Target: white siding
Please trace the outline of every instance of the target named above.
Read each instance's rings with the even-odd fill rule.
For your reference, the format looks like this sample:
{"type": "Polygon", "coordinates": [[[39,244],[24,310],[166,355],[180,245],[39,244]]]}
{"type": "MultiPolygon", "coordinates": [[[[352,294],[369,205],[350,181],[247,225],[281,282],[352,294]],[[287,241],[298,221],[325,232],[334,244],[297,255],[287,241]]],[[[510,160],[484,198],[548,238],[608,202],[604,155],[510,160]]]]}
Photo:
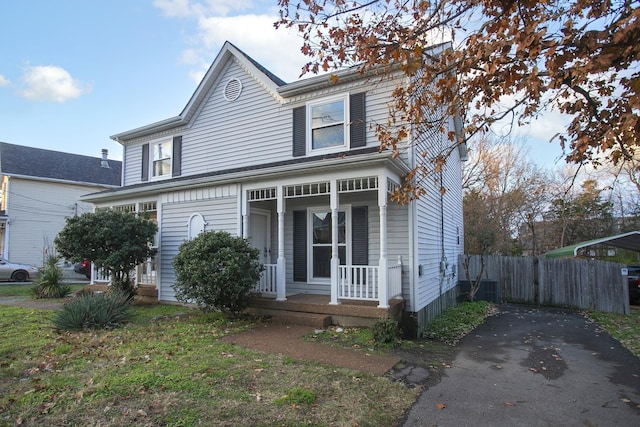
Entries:
{"type": "MultiPolygon", "coordinates": [[[[416,202],[417,254],[417,263],[422,266],[422,276],[418,277],[418,282],[416,288],[416,301],[411,307],[411,311],[418,311],[455,286],[459,275],[457,271],[457,259],[459,254],[463,252],[463,230],[462,207],[461,172],[461,162],[458,150],[453,150],[442,173],[442,182],[446,192],[441,196],[440,189],[440,174],[434,174],[430,179],[426,180],[424,186],[426,193],[416,202]],[[446,270],[443,275],[440,270],[440,262],[445,260],[446,270]]],[[[430,156],[438,154],[451,144],[444,136],[436,131],[430,135],[426,135],[421,141],[430,156]]]]}
{"type": "Polygon", "coordinates": [[[198,213],[202,215],[207,223],[204,231],[226,231],[234,235],[237,235],[238,219],[237,211],[238,203],[237,196],[234,191],[235,187],[212,187],[205,192],[207,198],[202,198],[204,192],[179,192],[163,195],[162,199],[160,227],[161,231],[160,254],[160,277],[159,300],[175,300],[175,294],[172,286],[175,282],[175,275],[172,264],[172,260],[178,252],[178,248],[188,237],[188,221],[192,214],[198,213]]]}
{"type": "Polygon", "coordinates": [[[12,261],[40,266],[44,264],[46,250],[50,253],[54,248],[54,239],[64,226],[67,218],[93,211],[92,204],[77,201],[80,196],[90,193],[100,191],[104,187],[77,185],[43,181],[22,179],[13,177],[10,181],[6,209],[9,220],[8,230],[9,236],[9,243],[3,255],[12,261]]]}
{"type": "MultiPolygon", "coordinates": [[[[367,146],[379,146],[372,124],[385,122],[387,117],[389,96],[399,80],[389,78],[375,84],[370,80],[341,84],[319,91],[279,102],[235,61],[229,61],[200,108],[196,113],[189,126],[177,129],[173,133],[182,135],[182,175],[191,175],[225,170],[293,159],[292,152],[292,110],[310,100],[341,93],[354,93],[366,90],[367,146]],[[230,102],[225,100],[223,94],[225,84],[232,78],[240,79],[244,88],[238,99],[230,102]]],[[[172,133],[163,132],[133,141],[128,141],[124,151],[124,185],[141,183],[142,144],[164,137],[170,138],[172,133]]]]}

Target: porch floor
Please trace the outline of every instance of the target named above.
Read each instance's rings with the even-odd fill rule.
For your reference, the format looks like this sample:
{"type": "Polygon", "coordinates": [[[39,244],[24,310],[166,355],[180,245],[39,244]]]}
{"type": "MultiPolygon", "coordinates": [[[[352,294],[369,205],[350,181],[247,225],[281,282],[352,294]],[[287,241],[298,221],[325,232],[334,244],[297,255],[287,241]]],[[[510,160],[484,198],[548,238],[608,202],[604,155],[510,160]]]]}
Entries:
{"type": "Polygon", "coordinates": [[[336,305],[330,305],[330,295],[304,294],[300,293],[288,295],[286,301],[276,301],[275,297],[261,296],[253,298],[247,311],[252,314],[258,315],[273,316],[273,320],[285,323],[325,327],[329,325],[352,326],[370,327],[378,320],[389,318],[399,318],[404,308],[404,299],[393,299],[389,301],[390,308],[378,308],[378,301],[339,300],[340,304],[336,305]]]}

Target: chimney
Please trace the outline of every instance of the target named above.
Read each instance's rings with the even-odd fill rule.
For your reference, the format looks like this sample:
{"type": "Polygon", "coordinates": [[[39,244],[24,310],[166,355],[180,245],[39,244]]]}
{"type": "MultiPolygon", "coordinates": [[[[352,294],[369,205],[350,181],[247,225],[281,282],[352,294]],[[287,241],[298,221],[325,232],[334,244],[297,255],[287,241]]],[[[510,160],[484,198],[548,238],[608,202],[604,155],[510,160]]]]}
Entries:
{"type": "Polygon", "coordinates": [[[108,150],[106,149],[102,149],[102,154],[101,167],[104,168],[110,168],[108,161],[108,150]]]}

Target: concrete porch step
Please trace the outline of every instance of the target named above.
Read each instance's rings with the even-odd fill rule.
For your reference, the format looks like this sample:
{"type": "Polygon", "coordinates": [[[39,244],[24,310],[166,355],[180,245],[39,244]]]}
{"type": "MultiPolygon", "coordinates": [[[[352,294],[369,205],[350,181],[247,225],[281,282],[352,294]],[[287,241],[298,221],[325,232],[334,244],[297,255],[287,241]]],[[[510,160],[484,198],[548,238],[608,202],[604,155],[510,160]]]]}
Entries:
{"type": "Polygon", "coordinates": [[[311,326],[320,329],[324,329],[332,324],[332,320],[331,316],[325,314],[301,312],[282,310],[263,310],[252,308],[248,310],[248,311],[255,315],[270,316],[273,323],[304,326],[311,326]]]}
{"type": "Polygon", "coordinates": [[[310,313],[292,312],[282,311],[272,316],[272,322],[283,324],[306,326],[314,327],[320,329],[324,329],[332,324],[332,320],[331,316],[319,314],[310,313]]]}

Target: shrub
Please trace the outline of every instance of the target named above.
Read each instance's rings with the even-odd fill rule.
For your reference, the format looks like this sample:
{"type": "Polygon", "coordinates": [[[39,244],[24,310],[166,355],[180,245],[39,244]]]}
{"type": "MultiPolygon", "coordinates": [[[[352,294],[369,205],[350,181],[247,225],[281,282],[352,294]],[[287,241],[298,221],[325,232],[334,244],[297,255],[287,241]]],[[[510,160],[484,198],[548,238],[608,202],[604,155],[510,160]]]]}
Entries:
{"type": "Polygon", "coordinates": [[[398,323],[395,319],[389,318],[388,319],[378,320],[373,326],[372,330],[374,341],[378,343],[387,343],[396,344],[399,339],[399,330],[398,323]]]}
{"type": "Polygon", "coordinates": [[[465,302],[448,309],[429,323],[426,328],[424,335],[425,337],[447,343],[451,345],[455,344],[468,333],[484,322],[484,319],[492,313],[493,307],[491,303],[484,301],[477,301],[475,302],[465,302]]]}
{"type": "Polygon", "coordinates": [[[203,311],[219,310],[228,313],[237,314],[247,307],[256,284],[264,267],[258,260],[259,250],[252,248],[245,239],[221,231],[219,232],[205,232],[192,240],[183,243],[173,261],[176,278],[174,286],[177,300],[184,302],[193,302],[203,311]]]}
{"type": "Polygon", "coordinates": [[[70,294],[71,290],[71,287],[62,283],[63,275],[62,271],[57,265],[58,258],[54,256],[49,256],[46,261],[46,265],[40,276],[34,281],[32,289],[33,293],[36,298],[63,298],[70,294]]]}
{"type": "Polygon", "coordinates": [[[126,293],[118,292],[111,292],[107,293],[97,293],[83,294],[64,304],[54,315],[53,322],[56,329],[72,331],[94,329],[111,328],[120,326],[128,321],[131,317],[130,302],[126,293]]]}

